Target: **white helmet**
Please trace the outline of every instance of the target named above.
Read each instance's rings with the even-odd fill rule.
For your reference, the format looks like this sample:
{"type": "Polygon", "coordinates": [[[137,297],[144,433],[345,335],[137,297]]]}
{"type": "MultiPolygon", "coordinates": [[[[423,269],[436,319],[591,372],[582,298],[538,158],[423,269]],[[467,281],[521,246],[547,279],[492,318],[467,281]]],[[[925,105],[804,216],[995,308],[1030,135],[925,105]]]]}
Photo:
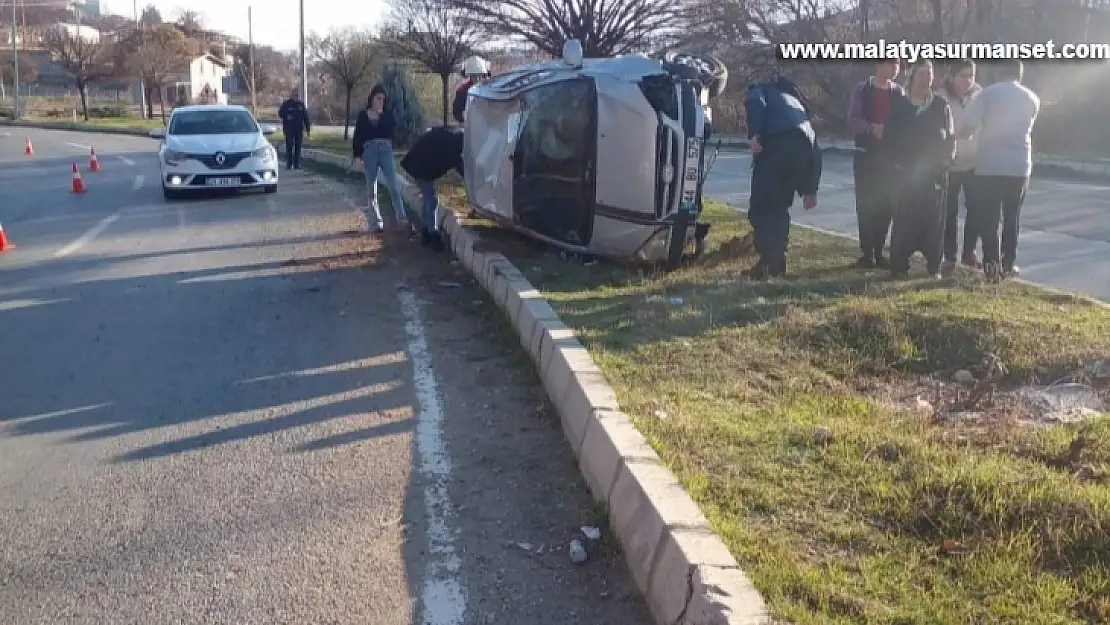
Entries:
{"type": "Polygon", "coordinates": [[[480,56],[473,56],[466,59],[463,70],[463,75],[468,77],[475,76],[481,76],[490,74],[490,63],[480,56]]]}

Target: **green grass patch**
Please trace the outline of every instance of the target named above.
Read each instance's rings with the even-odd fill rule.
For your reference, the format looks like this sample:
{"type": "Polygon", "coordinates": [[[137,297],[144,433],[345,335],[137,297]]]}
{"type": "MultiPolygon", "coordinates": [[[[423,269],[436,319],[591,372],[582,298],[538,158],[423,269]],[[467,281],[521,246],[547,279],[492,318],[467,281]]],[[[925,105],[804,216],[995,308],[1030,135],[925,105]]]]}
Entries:
{"type": "Polygon", "coordinates": [[[796,227],[791,241],[791,278],[765,283],[749,282],[738,275],[752,261],[721,248],[720,242],[747,233],[747,222],[726,206],[707,206],[714,245],[703,261],[668,274],[605,264],[582,266],[482,222],[469,223],[493,249],[504,251],[542,292],[588,348],[618,393],[622,406],[695,498],[770,604],[777,618],[798,624],[1072,624],[1110,621],[1110,419],[1050,427],[1028,424],[1011,391],[1019,386],[1075,379],[1092,385],[1108,400],[1109,381],[1083,378],[1084,365],[1110,355],[1110,311],[1093,303],[1015,283],[988,285],[970,274],[947,280],[894,280],[850,268],[859,252],[853,242],[796,227]],[[984,392],[974,409],[951,414],[971,392],[949,380],[961,368],[985,378],[984,362],[1000,360],[1006,371],[978,385],[984,392]]]}

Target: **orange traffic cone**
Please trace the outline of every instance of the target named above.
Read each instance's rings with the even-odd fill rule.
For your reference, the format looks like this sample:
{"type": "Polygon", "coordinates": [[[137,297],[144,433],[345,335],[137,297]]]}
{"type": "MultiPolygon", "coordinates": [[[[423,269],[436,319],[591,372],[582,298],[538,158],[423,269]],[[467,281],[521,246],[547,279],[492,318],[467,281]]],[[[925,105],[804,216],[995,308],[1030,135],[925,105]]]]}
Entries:
{"type": "Polygon", "coordinates": [[[90,148],[90,161],[89,170],[94,173],[99,172],[101,169],[99,162],[96,155],[95,148],[90,148]]]}
{"type": "Polygon", "coordinates": [[[15,248],[15,245],[8,240],[3,228],[2,224],[0,224],[0,253],[10,250],[15,248]]]}
{"type": "Polygon", "coordinates": [[[82,194],[87,191],[86,187],[80,175],[76,161],[72,165],[72,193],[77,194],[82,194]]]}
{"type": "Polygon", "coordinates": [[[28,135],[25,140],[24,155],[30,157],[34,155],[34,152],[31,140],[28,135]]]}

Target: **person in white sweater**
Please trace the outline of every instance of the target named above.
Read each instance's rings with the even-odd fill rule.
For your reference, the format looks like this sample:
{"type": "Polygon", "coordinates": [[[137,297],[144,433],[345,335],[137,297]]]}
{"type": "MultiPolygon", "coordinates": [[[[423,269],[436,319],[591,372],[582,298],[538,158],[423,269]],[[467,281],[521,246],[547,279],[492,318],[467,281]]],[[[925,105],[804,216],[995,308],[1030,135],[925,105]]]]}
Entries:
{"type": "Polygon", "coordinates": [[[1041,102],[1037,95],[1022,84],[1023,64],[1017,60],[1009,60],[999,65],[1000,80],[986,88],[968,104],[958,136],[977,138],[973,203],[977,206],[973,210],[979,223],[975,227],[983,242],[983,268],[989,280],[993,281],[1020,273],[1016,263],[1021,209],[1025,199],[1032,168],[1031,133],[1040,110],[1041,102]],[[1002,226],[1001,242],[998,233],[1000,221],[1002,226]]]}
{"type": "MultiPolygon", "coordinates": [[[[956,145],[956,156],[949,170],[943,243],[944,261],[941,269],[942,275],[952,274],[958,260],[967,266],[978,268],[980,264],[975,252],[979,237],[974,226],[980,221],[973,213],[976,203],[969,199],[973,189],[973,180],[977,147],[976,136],[958,139],[956,145]],[[965,221],[962,254],[959,258],[959,207],[961,191],[967,208],[967,217],[965,221]]],[[[983,89],[976,81],[976,63],[969,58],[950,64],[943,86],[937,93],[949,103],[955,127],[960,128],[965,116],[966,107],[983,89]]]]}

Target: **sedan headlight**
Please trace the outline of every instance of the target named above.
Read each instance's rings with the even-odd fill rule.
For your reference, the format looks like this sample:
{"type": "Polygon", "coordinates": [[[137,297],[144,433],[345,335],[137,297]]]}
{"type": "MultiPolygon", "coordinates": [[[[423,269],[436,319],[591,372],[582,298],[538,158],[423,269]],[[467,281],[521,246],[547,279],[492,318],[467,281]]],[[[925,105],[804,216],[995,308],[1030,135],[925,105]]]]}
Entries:
{"type": "Polygon", "coordinates": [[[187,154],[173,150],[167,149],[163,151],[163,160],[168,164],[177,164],[187,159],[187,154]]]}
{"type": "Polygon", "coordinates": [[[264,161],[272,161],[276,159],[276,150],[271,146],[264,146],[264,147],[254,150],[251,155],[254,158],[260,159],[264,161]]]}

